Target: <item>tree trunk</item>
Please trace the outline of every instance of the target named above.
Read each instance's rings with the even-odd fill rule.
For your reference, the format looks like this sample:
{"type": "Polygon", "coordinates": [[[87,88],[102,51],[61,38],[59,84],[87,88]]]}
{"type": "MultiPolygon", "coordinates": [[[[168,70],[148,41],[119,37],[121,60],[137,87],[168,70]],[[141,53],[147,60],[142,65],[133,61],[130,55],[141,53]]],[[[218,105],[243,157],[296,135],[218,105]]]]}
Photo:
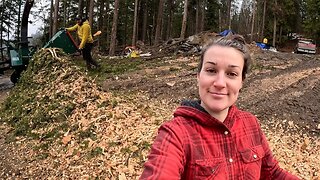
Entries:
{"type": "Polygon", "coordinates": [[[59,0],[55,0],[54,11],[53,26],[52,31],[52,35],[54,35],[56,33],[58,28],[57,29],[58,25],[58,21],[59,17],[58,19],[59,4],[59,0]]]}
{"type": "Polygon", "coordinates": [[[187,20],[188,6],[188,0],[184,0],[184,13],[183,15],[182,24],[180,38],[183,39],[185,38],[186,28],[187,24],[187,20]]]}
{"type": "Polygon", "coordinates": [[[53,35],[53,1],[55,0],[51,0],[50,11],[50,19],[49,34],[49,38],[50,40],[53,35]]]}
{"type": "Polygon", "coordinates": [[[22,4],[21,0],[19,0],[19,4],[18,15],[18,21],[17,28],[18,26],[17,31],[17,40],[20,41],[20,34],[21,20],[21,10],[22,4]]]}
{"type": "Polygon", "coordinates": [[[161,39],[161,28],[163,16],[163,12],[164,0],[159,0],[158,14],[157,17],[156,29],[155,38],[155,44],[158,44],[160,39],[161,39]]]}
{"type": "Polygon", "coordinates": [[[119,1],[121,0],[115,0],[115,4],[113,17],[112,28],[111,35],[111,39],[109,53],[110,56],[114,56],[115,55],[116,39],[117,26],[118,22],[117,23],[118,18],[119,6],[119,1]]]}
{"type": "Polygon", "coordinates": [[[256,0],[252,0],[254,1],[251,3],[253,3],[253,7],[252,18],[251,31],[250,42],[252,42],[253,41],[254,31],[255,18],[256,6],[256,0]]]}
{"type": "MultiPolygon", "coordinates": [[[[276,13],[274,13],[274,17],[273,32],[273,41],[272,44],[274,48],[276,44],[276,38],[277,26],[277,22],[276,13]]],[[[275,0],[275,5],[277,8],[277,0],[275,0]]]]}
{"type": "Polygon", "coordinates": [[[89,22],[91,29],[93,27],[93,23],[94,9],[94,0],[90,0],[89,11],[89,22]]]}
{"type": "Polygon", "coordinates": [[[81,17],[83,16],[83,0],[79,0],[78,5],[78,16],[81,17]]]}
{"type": "Polygon", "coordinates": [[[200,32],[204,31],[205,17],[206,14],[205,13],[206,9],[205,11],[206,4],[205,0],[201,0],[201,17],[200,28],[200,32]]]}
{"type": "MultiPolygon", "coordinates": [[[[3,16],[4,8],[1,8],[0,11],[0,27],[2,28],[4,23],[3,20],[3,16]]],[[[0,34],[0,47],[3,47],[3,32],[1,29],[0,34]]],[[[4,55],[2,50],[1,52],[1,57],[2,61],[4,59],[4,55]]],[[[2,1],[2,7],[4,7],[4,1],[2,1]]]]}
{"type": "Polygon", "coordinates": [[[103,17],[105,17],[101,20],[103,21],[102,26],[102,32],[105,32],[101,35],[103,36],[99,39],[104,39],[100,42],[103,43],[103,48],[107,48],[108,45],[110,45],[110,29],[109,24],[111,17],[108,12],[109,10],[109,2],[111,1],[107,0],[101,0],[101,1],[106,4],[104,5],[105,9],[103,13],[103,17]]]}
{"type": "Polygon", "coordinates": [[[227,7],[228,11],[227,9],[227,16],[228,28],[230,31],[231,27],[231,10],[232,0],[228,0],[227,3],[228,1],[227,7]]]}
{"type": "Polygon", "coordinates": [[[167,1],[168,5],[168,12],[169,10],[168,19],[167,26],[166,39],[170,39],[171,37],[172,28],[173,24],[172,25],[173,21],[173,1],[169,0],[167,1]]]}
{"type": "Polygon", "coordinates": [[[266,4],[267,0],[264,0],[263,8],[263,12],[262,27],[261,35],[262,37],[260,38],[264,38],[264,33],[265,23],[266,9],[266,4]]]}
{"type": "Polygon", "coordinates": [[[66,8],[67,10],[66,3],[67,3],[66,0],[63,0],[63,27],[66,27],[67,23],[67,17],[66,8]]]}
{"type": "MultiPolygon", "coordinates": [[[[97,17],[98,15],[98,20],[97,29],[103,31],[103,25],[106,20],[105,21],[104,16],[105,10],[104,12],[105,5],[104,0],[99,0],[98,3],[98,10],[99,8],[98,12],[97,17]]],[[[98,47],[100,50],[101,45],[100,38],[98,38],[98,47]]],[[[103,32],[104,34],[107,32],[103,32]]]]}
{"type": "Polygon", "coordinates": [[[142,30],[142,40],[145,44],[146,43],[146,39],[147,31],[148,27],[147,26],[148,15],[147,0],[144,0],[143,9],[143,23],[142,27],[143,25],[142,30]]]}
{"type": "MultiPolygon", "coordinates": [[[[124,40],[123,44],[127,45],[128,35],[127,37],[128,31],[128,18],[129,20],[128,13],[129,9],[127,8],[125,8],[125,12],[124,14],[125,18],[124,23],[124,34],[121,36],[125,37],[124,40]]],[[[128,7],[128,4],[131,3],[127,1],[123,2],[125,3],[125,7],[128,7]]],[[[119,10],[120,12],[120,9],[119,10]]]]}
{"type": "Polygon", "coordinates": [[[274,17],[273,32],[273,43],[272,44],[274,48],[276,43],[276,39],[277,25],[277,20],[275,15],[274,17]]]}
{"type": "Polygon", "coordinates": [[[132,45],[134,46],[136,45],[137,29],[138,12],[138,0],[135,0],[135,3],[134,16],[133,32],[132,39],[132,45]]]}
{"type": "Polygon", "coordinates": [[[199,16],[200,12],[200,0],[197,0],[196,3],[196,17],[195,20],[196,20],[195,24],[196,22],[195,27],[195,33],[197,34],[199,32],[200,28],[199,29],[200,24],[199,26],[200,22],[200,17],[199,19],[200,15],[199,16]]]}

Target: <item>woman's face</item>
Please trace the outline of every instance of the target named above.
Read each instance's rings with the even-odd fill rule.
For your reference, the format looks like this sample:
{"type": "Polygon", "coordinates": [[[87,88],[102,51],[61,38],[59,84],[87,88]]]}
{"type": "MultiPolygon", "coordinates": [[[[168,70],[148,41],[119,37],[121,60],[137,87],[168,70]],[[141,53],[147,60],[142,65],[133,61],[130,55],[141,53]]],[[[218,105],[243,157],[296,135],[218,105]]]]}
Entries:
{"type": "Polygon", "coordinates": [[[203,59],[203,65],[201,70],[197,77],[199,89],[199,93],[201,101],[201,106],[205,108],[211,115],[224,113],[228,113],[228,108],[235,103],[238,97],[239,91],[242,87],[242,74],[244,63],[244,58],[241,52],[233,48],[214,45],[209,48],[205,53],[203,59]]]}

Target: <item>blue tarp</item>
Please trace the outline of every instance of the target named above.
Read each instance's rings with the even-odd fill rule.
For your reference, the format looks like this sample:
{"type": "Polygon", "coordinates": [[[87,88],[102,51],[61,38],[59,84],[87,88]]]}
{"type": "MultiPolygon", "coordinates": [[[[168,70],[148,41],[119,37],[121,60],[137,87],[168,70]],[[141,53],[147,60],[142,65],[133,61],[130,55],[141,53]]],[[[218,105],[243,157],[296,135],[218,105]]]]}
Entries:
{"type": "Polygon", "coordinates": [[[219,33],[219,35],[223,36],[227,36],[229,34],[233,34],[231,35],[236,34],[234,31],[230,30],[225,30],[219,33]]]}
{"type": "Polygon", "coordinates": [[[264,43],[256,42],[257,47],[258,46],[262,49],[269,49],[270,47],[270,46],[264,43]]]}

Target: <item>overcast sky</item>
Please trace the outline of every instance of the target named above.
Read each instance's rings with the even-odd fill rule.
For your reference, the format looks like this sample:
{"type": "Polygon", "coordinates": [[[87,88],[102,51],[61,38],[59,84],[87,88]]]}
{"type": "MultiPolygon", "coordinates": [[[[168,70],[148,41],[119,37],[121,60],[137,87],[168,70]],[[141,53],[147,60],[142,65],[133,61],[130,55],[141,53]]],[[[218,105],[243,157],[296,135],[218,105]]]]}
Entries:
{"type": "MultiPolygon", "coordinates": [[[[43,26],[43,21],[38,18],[36,19],[31,13],[29,16],[29,21],[33,22],[31,23],[29,23],[28,26],[28,36],[30,36],[34,34],[36,34],[36,32],[40,30],[38,29],[43,26]]],[[[37,12],[38,9],[36,8],[40,7],[44,7],[42,6],[47,5],[51,2],[47,0],[35,0],[34,3],[33,7],[31,8],[31,12],[37,12]]]]}
{"type": "Polygon", "coordinates": [[[36,33],[39,29],[42,25],[43,27],[42,22],[38,22],[31,24],[29,22],[28,27],[28,36],[32,36],[33,34],[37,34],[36,33]]]}

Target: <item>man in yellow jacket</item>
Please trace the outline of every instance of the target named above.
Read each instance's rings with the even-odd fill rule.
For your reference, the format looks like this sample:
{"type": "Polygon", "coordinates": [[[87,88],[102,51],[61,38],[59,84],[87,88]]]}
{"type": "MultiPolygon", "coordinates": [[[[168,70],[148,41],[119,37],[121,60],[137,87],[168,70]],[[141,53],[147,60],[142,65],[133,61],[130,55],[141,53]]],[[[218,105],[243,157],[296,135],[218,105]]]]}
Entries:
{"type": "Polygon", "coordinates": [[[87,68],[91,70],[93,65],[96,69],[97,68],[101,66],[92,58],[91,52],[93,47],[93,38],[91,32],[91,28],[87,17],[83,18],[78,18],[80,17],[76,18],[77,22],[77,24],[69,28],[66,28],[67,31],[76,31],[80,41],[81,41],[79,47],[78,47],[81,52],[82,52],[83,58],[86,62],[87,68]]]}

